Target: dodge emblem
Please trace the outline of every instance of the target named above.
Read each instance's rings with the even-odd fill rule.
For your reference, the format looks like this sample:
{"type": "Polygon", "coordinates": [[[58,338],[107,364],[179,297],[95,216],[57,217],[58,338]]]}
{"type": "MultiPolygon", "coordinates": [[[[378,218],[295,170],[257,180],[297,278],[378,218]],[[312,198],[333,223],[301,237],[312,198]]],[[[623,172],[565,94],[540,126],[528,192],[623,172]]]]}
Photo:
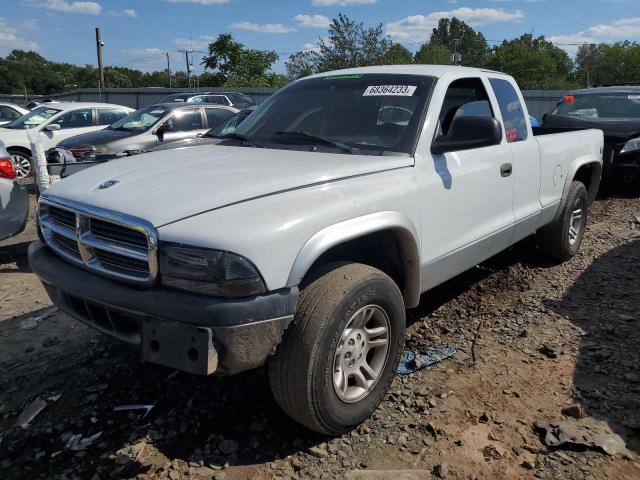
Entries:
{"type": "Polygon", "coordinates": [[[119,181],[115,180],[109,180],[99,185],[98,189],[103,190],[103,189],[107,189],[119,183],[119,181]]]}

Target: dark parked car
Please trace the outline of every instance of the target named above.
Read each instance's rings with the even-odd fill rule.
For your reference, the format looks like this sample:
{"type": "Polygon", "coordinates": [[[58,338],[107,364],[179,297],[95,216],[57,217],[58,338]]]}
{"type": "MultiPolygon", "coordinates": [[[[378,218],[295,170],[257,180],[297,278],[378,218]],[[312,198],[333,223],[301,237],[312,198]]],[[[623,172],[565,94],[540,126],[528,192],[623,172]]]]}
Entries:
{"type": "Polygon", "coordinates": [[[137,154],[155,145],[196,137],[203,134],[210,128],[218,125],[239,112],[237,108],[219,105],[200,105],[176,103],[147,106],[134,112],[102,130],[72,137],[61,142],[47,153],[48,167],[50,174],[65,177],[98,163],[137,154]]]}
{"type": "Polygon", "coordinates": [[[256,105],[254,101],[248,96],[244,94],[235,92],[203,92],[195,93],[179,93],[166,96],[157,103],[204,103],[230,106],[242,109],[248,108],[256,105]]]}
{"type": "Polygon", "coordinates": [[[562,99],[551,113],[543,117],[543,127],[560,130],[569,130],[595,128],[603,131],[605,136],[603,178],[613,180],[640,183],[640,85],[608,85],[573,91],[562,99]]]}

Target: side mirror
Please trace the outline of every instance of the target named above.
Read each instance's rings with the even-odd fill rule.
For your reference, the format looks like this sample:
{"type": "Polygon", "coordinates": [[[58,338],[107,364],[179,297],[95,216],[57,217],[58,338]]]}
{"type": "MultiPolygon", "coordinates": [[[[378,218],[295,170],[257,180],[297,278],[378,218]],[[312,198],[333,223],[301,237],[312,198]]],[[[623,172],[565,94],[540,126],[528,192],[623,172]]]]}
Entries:
{"type": "Polygon", "coordinates": [[[541,121],[544,125],[545,120],[546,121],[548,114],[546,113],[542,116],[541,121]]]}
{"type": "Polygon", "coordinates": [[[434,140],[431,147],[431,152],[435,154],[442,154],[448,152],[465,150],[496,145],[500,144],[502,137],[502,128],[499,122],[494,118],[482,116],[462,116],[454,119],[449,131],[447,135],[438,135],[434,140]]]}
{"type": "Polygon", "coordinates": [[[53,123],[46,126],[45,125],[45,130],[53,132],[55,131],[59,131],[61,128],[62,127],[58,124],[53,123]]]}
{"type": "Polygon", "coordinates": [[[155,130],[155,134],[157,137],[159,142],[163,142],[165,133],[167,131],[165,125],[158,127],[156,131],[155,130]]]}

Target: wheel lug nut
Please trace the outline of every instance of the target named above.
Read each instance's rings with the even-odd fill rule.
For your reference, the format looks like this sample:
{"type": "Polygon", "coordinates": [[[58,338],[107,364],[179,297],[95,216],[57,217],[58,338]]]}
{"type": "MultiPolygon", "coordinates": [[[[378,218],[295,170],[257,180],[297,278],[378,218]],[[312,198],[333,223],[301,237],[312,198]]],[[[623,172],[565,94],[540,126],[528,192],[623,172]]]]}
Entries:
{"type": "Polygon", "coordinates": [[[350,358],[351,356],[351,352],[346,352],[345,354],[345,358],[350,358]]]}
{"type": "Polygon", "coordinates": [[[351,339],[348,341],[348,345],[353,346],[355,343],[353,339],[351,339]]]}
{"type": "Polygon", "coordinates": [[[361,339],[362,338],[360,334],[357,335],[357,340],[360,341],[361,339]]]}

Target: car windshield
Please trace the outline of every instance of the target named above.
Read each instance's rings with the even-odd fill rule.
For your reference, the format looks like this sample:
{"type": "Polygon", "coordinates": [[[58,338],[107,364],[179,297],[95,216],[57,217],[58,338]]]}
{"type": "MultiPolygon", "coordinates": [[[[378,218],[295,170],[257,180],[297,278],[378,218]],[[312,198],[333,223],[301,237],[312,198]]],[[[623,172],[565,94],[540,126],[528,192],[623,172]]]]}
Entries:
{"type": "Polygon", "coordinates": [[[165,116],[168,111],[168,109],[156,106],[149,106],[136,111],[126,116],[109,126],[108,128],[112,130],[119,130],[139,133],[147,130],[152,127],[161,119],[165,116]]]}
{"type": "Polygon", "coordinates": [[[556,107],[552,114],[557,115],[576,117],[589,120],[596,119],[636,119],[640,118],[640,93],[633,94],[607,93],[595,94],[568,96],[556,107]]]}
{"type": "Polygon", "coordinates": [[[252,110],[243,110],[230,117],[215,127],[209,130],[204,136],[209,137],[218,138],[231,133],[235,132],[236,128],[254,111],[252,110]]]}
{"type": "Polygon", "coordinates": [[[238,127],[235,132],[264,147],[295,150],[322,151],[332,150],[366,154],[411,154],[434,81],[433,77],[413,75],[377,74],[348,74],[324,76],[297,81],[271,97],[238,127]]]}
{"type": "Polygon", "coordinates": [[[5,128],[20,129],[29,129],[38,126],[60,112],[60,110],[47,107],[40,107],[24,115],[5,126],[5,128]]]}

